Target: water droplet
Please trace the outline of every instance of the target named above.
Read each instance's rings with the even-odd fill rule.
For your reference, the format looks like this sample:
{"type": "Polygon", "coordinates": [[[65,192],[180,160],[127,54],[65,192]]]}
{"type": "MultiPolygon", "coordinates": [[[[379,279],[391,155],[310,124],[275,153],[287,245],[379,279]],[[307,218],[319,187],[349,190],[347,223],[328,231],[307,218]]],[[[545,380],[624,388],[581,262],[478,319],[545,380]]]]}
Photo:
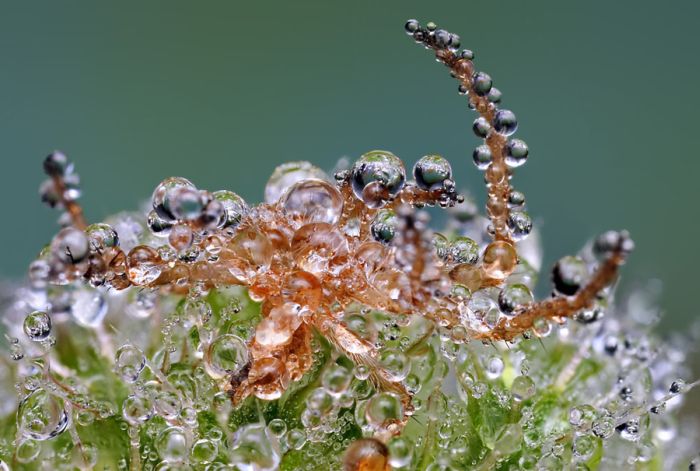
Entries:
{"type": "Polygon", "coordinates": [[[162,261],[157,251],[149,246],[143,245],[132,248],[127,257],[128,273],[129,278],[134,285],[146,285],[151,283],[159,277],[162,271],[162,261]]]}
{"type": "Polygon", "coordinates": [[[23,399],[19,404],[17,414],[18,428],[21,434],[25,437],[37,440],[47,440],[56,436],[63,432],[67,427],[69,423],[69,417],[65,409],[65,403],[62,399],[49,393],[43,387],[35,390],[23,399]]]}
{"type": "Polygon", "coordinates": [[[191,228],[185,224],[175,224],[171,229],[168,237],[168,241],[173,248],[174,249],[179,252],[183,251],[191,247],[194,240],[194,234],[191,228]]]}
{"type": "Polygon", "coordinates": [[[499,378],[503,372],[505,366],[502,357],[496,355],[492,355],[486,360],[485,369],[486,374],[488,378],[493,380],[499,378]]]}
{"type": "Polygon", "coordinates": [[[129,395],[124,401],[122,405],[122,415],[124,419],[133,426],[138,426],[146,422],[153,416],[154,410],[153,404],[148,397],[140,395],[129,395]]]}
{"type": "Polygon", "coordinates": [[[287,443],[290,449],[296,450],[300,450],[306,443],[307,438],[306,434],[303,430],[297,429],[292,429],[286,434],[287,443]]]}
{"type": "Polygon", "coordinates": [[[235,193],[231,191],[223,190],[212,193],[213,200],[220,202],[223,206],[224,212],[224,216],[218,225],[221,227],[237,227],[244,216],[249,212],[249,208],[245,200],[235,193]]]}
{"type": "Polygon", "coordinates": [[[324,171],[306,161],[286,163],[277,167],[268,181],[265,187],[265,202],[271,204],[276,203],[280,198],[292,185],[303,180],[314,179],[329,181],[329,178],[324,171]]]}
{"type": "Polygon", "coordinates": [[[97,223],[88,226],[85,230],[89,243],[90,248],[95,251],[101,251],[107,248],[119,246],[119,238],[117,232],[110,225],[103,223],[97,223]]]}
{"type": "Polygon", "coordinates": [[[74,319],[80,324],[87,327],[96,327],[101,324],[108,310],[108,305],[102,293],[94,289],[84,288],[76,290],[72,294],[72,301],[71,312],[74,319]]]}
{"type": "Polygon", "coordinates": [[[534,381],[528,376],[521,375],[514,378],[511,387],[511,392],[515,401],[520,402],[525,401],[533,397],[536,392],[536,387],[534,381]]]}
{"type": "Polygon", "coordinates": [[[14,456],[16,457],[17,461],[21,463],[26,464],[33,462],[39,455],[41,448],[40,443],[34,440],[26,439],[21,441],[17,447],[16,447],[14,456]]]}
{"type": "Polygon", "coordinates": [[[376,150],[365,154],[356,161],[351,170],[351,178],[352,186],[355,196],[371,207],[380,207],[387,201],[398,195],[404,185],[406,176],[405,169],[401,160],[391,152],[376,150]]]}
{"type": "Polygon", "coordinates": [[[288,215],[298,218],[304,223],[321,223],[336,224],[342,215],[343,205],[343,198],[337,188],[324,180],[314,179],[306,179],[298,182],[291,186],[280,199],[281,206],[288,215]]]}
{"type": "Polygon", "coordinates": [[[467,263],[472,265],[476,264],[479,258],[479,248],[477,243],[473,240],[467,237],[459,236],[454,239],[450,245],[449,251],[452,262],[459,264],[467,263]]]}
{"type": "Polygon", "coordinates": [[[531,233],[533,225],[530,216],[525,212],[521,210],[514,210],[509,213],[507,223],[514,240],[519,241],[524,239],[531,233]]]}
{"type": "Polygon", "coordinates": [[[182,462],[187,458],[189,449],[185,432],[181,427],[168,427],[159,434],[154,443],[155,448],[162,459],[169,462],[182,462]]]}
{"type": "Polygon", "coordinates": [[[392,241],[395,235],[399,225],[399,220],[395,212],[387,209],[388,210],[380,210],[371,223],[371,233],[374,239],[383,243],[388,243],[392,241]]]}
{"type": "Polygon", "coordinates": [[[193,444],[190,456],[191,461],[195,464],[203,465],[211,463],[216,459],[218,452],[218,446],[214,441],[207,439],[199,439],[193,444]]]}
{"type": "Polygon", "coordinates": [[[477,137],[482,138],[486,138],[491,130],[491,125],[485,117],[479,117],[475,119],[472,127],[473,131],[477,137]]]}
{"type": "Polygon", "coordinates": [[[494,241],[487,246],[484,252],[482,260],[482,266],[486,274],[491,278],[502,280],[508,277],[515,269],[517,262],[517,254],[513,246],[507,242],[503,241],[494,241]]]}
{"type": "Polygon", "coordinates": [[[37,342],[44,340],[50,335],[52,326],[51,319],[47,313],[43,311],[34,311],[26,316],[23,325],[24,332],[30,340],[37,342]]]}
{"type": "Polygon", "coordinates": [[[490,148],[486,145],[481,145],[476,147],[473,153],[473,160],[476,166],[480,170],[486,170],[490,165],[492,161],[492,154],[490,148]]]}
{"type": "Polygon", "coordinates": [[[426,155],[419,160],[415,165],[413,169],[413,174],[417,184],[421,188],[427,190],[443,189],[445,181],[452,178],[452,169],[450,164],[446,159],[439,155],[426,155]]]}
{"type": "Polygon", "coordinates": [[[231,334],[226,334],[217,337],[209,346],[205,359],[209,374],[216,378],[221,378],[227,375],[237,373],[248,363],[249,359],[248,350],[245,342],[238,336],[231,334]]]}
{"type": "Polygon", "coordinates": [[[354,441],[348,448],[343,459],[343,467],[344,471],[385,471],[388,467],[388,456],[389,452],[386,446],[377,439],[369,438],[365,438],[354,441]]]}
{"type": "Polygon", "coordinates": [[[115,368],[118,375],[128,382],[135,382],[138,378],[145,366],[145,357],[139,348],[130,344],[125,344],[119,348],[115,354],[115,368]]]}
{"type": "Polygon", "coordinates": [[[414,445],[407,439],[403,437],[394,437],[388,442],[387,446],[389,454],[389,464],[395,468],[404,468],[410,466],[413,456],[414,445]]]}
{"type": "Polygon", "coordinates": [[[382,428],[390,422],[403,419],[403,406],[399,397],[392,393],[382,392],[372,396],[368,401],[365,412],[365,417],[369,424],[377,428],[382,428]]]}
{"type": "Polygon", "coordinates": [[[499,307],[504,314],[509,315],[513,315],[520,308],[534,301],[534,296],[527,286],[523,284],[512,284],[507,286],[500,292],[498,300],[499,307]]]}
{"type": "Polygon", "coordinates": [[[346,392],[349,387],[353,377],[351,371],[340,365],[334,364],[325,370],[322,376],[322,384],[326,391],[335,397],[337,397],[346,392]]]}
{"type": "Polygon", "coordinates": [[[488,94],[492,87],[493,82],[490,76],[484,72],[476,72],[473,76],[473,88],[475,93],[480,96],[484,96],[488,94]]]}
{"type": "Polygon", "coordinates": [[[268,429],[274,436],[278,437],[282,437],[287,431],[287,426],[284,420],[280,419],[281,418],[277,418],[272,420],[268,424],[268,429]]]}
{"type": "Polygon", "coordinates": [[[552,271],[552,279],[555,291],[561,294],[569,296],[574,294],[578,291],[588,278],[589,274],[585,263],[580,257],[572,256],[565,256],[556,263],[552,271]]]}
{"type": "Polygon", "coordinates": [[[503,109],[498,111],[497,111],[494,117],[493,124],[496,131],[502,134],[507,136],[512,135],[516,131],[518,126],[517,119],[515,115],[512,111],[503,109]]]}
{"type": "Polygon", "coordinates": [[[51,252],[57,259],[66,264],[77,264],[85,260],[89,252],[89,246],[88,239],[84,232],[73,227],[66,227],[59,232],[53,239],[51,243],[51,252]]]}
{"type": "Polygon", "coordinates": [[[276,447],[273,446],[266,432],[266,426],[259,424],[251,424],[242,427],[237,430],[234,440],[233,449],[230,453],[230,462],[241,471],[272,471],[278,469],[281,457],[276,447]]]}
{"type": "Polygon", "coordinates": [[[169,177],[162,181],[155,189],[151,199],[153,208],[159,217],[167,221],[171,221],[178,218],[172,212],[173,197],[176,191],[183,189],[190,190],[196,190],[196,187],[187,179],[180,177],[169,177]]]}
{"type": "Polygon", "coordinates": [[[518,167],[524,164],[528,158],[529,150],[527,144],[522,140],[513,138],[509,140],[506,145],[505,161],[507,165],[513,168],[518,167]]]}
{"type": "Polygon", "coordinates": [[[383,369],[382,373],[389,381],[396,382],[403,381],[410,371],[411,364],[409,358],[399,350],[390,348],[389,348],[382,351],[380,355],[380,362],[383,369]]]}

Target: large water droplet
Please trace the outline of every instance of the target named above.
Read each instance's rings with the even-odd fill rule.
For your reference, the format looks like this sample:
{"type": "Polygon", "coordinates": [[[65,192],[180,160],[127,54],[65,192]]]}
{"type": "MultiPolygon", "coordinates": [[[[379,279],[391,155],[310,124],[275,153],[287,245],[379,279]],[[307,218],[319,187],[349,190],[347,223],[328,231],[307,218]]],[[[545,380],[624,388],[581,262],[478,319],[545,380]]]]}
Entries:
{"type": "Polygon", "coordinates": [[[42,388],[38,388],[27,396],[20,402],[17,413],[18,429],[23,436],[36,440],[48,440],[62,433],[67,427],[69,423],[69,417],[65,409],[65,401],[59,397],[53,395],[42,388]]]}
{"type": "Polygon", "coordinates": [[[336,224],[340,219],[343,208],[343,200],[342,196],[336,187],[325,181],[316,179],[309,179],[300,181],[291,186],[281,198],[280,203],[285,212],[293,217],[297,217],[304,223],[311,223],[315,222],[332,224],[336,224]]]}

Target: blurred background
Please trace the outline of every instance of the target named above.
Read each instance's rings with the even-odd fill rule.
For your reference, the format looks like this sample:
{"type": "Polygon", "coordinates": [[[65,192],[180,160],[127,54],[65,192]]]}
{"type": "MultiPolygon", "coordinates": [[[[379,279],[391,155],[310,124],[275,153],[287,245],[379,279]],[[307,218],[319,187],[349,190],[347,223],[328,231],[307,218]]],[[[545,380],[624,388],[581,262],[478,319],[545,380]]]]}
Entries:
{"type": "Polygon", "coordinates": [[[250,202],[261,201],[265,182],[277,164],[291,160],[308,160],[329,170],[341,155],[353,158],[372,148],[390,149],[410,164],[426,153],[441,153],[452,162],[460,188],[468,188],[483,203],[482,175],[472,166],[470,154],[477,141],[470,129],[473,117],[445,69],[403,33],[404,20],[413,17],[435,23],[461,35],[463,46],[475,50],[477,67],[489,73],[504,94],[504,106],[514,110],[520,121],[519,137],[529,142],[530,162],[516,172],[514,184],[527,195],[530,211],[542,230],[547,267],[562,255],[577,251],[590,237],[610,228],[628,228],[638,246],[624,272],[623,286],[628,288],[656,277],[664,282],[662,330],[682,329],[696,319],[696,279],[700,257],[695,239],[700,231],[697,178],[700,162],[697,156],[700,92],[699,28],[700,3],[693,1],[656,2],[562,1],[397,1],[197,2],[172,0],[165,2],[127,2],[47,1],[3,3],[0,16],[0,196],[4,217],[0,245],[5,249],[0,265],[0,279],[22,278],[29,262],[54,233],[56,213],[42,206],[37,193],[43,157],[54,148],[66,151],[83,179],[83,202],[88,218],[94,222],[122,209],[135,209],[165,176],[184,175],[203,189],[233,189],[250,202]]]}

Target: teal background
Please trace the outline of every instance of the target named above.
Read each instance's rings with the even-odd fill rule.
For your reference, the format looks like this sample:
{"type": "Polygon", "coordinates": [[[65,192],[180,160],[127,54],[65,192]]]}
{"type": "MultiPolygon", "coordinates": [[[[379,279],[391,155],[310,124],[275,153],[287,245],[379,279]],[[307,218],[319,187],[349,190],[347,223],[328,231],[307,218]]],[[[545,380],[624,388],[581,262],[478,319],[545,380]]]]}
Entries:
{"type": "Polygon", "coordinates": [[[697,187],[700,61],[698,57],[700,3],[693,1],[482,1],[420,2],[403,0],[394,2],[364,1],[153,2],[4,1],[0,7],[0,197],[2,212],[0,278],[22,277],[29,261],[54,232],[56,214],[41,205],[37,193],[43,156],[56,147],[72,157],[83,180],[85,210],[90,220],[99,220],[119,210],[135,208],[164,176],[183,175],[207,190],[232,189],[252,202],[261,200],[265,180],[279,162],[304,159],[328,169],[343,155],[354,157],[373,148],[390,149],[410,164],[425,153],[441,153],[452,162],[459,185],[470,189],[483,202],[482,175],[471,165],[471,150],[478,142],[469,129],[474,118],[445,70],[402,32],[406,18],[432,20],[461,36],[463,45],[476,51],[476,66],[490,73],[521,122],[519,134],[532,149],[528,164],[517,171],[513,183],[527,195],[531,212],[543,231],[547,266],[564,254],[575,252],[590,237],[609,228],[629,228],[638,246],[623,274],[626,287],[656,276],[664,282],[663,306],[667,313],[662,328],[682,328],[696,317],[699,216],[697,187]]]}

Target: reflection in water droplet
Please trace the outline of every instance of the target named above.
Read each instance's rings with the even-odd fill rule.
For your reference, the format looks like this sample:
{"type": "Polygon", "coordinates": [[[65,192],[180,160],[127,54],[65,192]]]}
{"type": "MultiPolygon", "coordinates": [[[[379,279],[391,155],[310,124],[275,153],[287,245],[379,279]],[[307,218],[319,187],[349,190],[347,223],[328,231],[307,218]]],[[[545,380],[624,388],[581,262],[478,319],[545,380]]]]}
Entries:
{"type": "Polygon", "coordinates": [[[66,406],[64,400],[59,397],[53,395],[44,389],[40,388],[32,392],[22,400],[18,408],[17,415],[18,427],[21,434],[26,437],[36,440],[47,440],[56,436],[63,432],[67,427],[69,423],[69,416],[66,411],[66,406]]]}

